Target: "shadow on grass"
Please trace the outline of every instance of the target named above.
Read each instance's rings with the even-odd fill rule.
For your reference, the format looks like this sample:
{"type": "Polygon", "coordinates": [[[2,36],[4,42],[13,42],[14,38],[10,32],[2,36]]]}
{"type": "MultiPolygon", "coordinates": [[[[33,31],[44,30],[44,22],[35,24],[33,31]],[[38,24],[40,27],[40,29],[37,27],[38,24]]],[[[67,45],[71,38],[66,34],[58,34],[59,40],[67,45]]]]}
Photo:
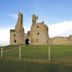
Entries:
{"type": "Polygon", "coordinates": [[[72,64],[70,67],[68,64],[68,66],[64,64],[52,64],[54,63],[43,64],[39,63],[41,64],[37,63],[30,62],[18,61],[0,61],[0,72],[72,72],[72,64]]]}

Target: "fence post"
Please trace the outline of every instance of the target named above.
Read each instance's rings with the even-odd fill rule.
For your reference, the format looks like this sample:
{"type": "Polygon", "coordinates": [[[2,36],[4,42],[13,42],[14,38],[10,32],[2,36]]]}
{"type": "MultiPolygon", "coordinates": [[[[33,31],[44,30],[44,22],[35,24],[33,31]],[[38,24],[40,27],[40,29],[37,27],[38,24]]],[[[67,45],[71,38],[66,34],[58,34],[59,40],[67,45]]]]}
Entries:
{"type": "Polygon", "coordinates": [[[48,52],[48,59],[50,62],[50,39],[49,41],[48,52]]]}
{"type": "Polygon", "coordinates": [[[19,60],[21,60],[21,45],[19,45],[19,60]]]}
{"type": "Polygon", "coordinates": [[[1,48],[1,61],[3,57],[3,48],[1,48]]]}
{"type": "Polygon", "coordinates": [[[48,51],[49,49],[49,62],[50,60],[50,45],[48,51]]]}

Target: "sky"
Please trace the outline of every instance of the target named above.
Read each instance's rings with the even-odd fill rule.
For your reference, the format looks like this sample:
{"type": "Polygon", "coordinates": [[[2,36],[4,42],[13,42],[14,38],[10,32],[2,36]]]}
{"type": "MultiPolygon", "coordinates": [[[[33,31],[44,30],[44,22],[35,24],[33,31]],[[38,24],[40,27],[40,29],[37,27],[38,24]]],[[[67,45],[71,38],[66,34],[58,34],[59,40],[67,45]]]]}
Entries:
{"type": "Polygon", "coordinates": [[[48,26],[49,30],[49,36],[52,37],[62,36],[66,36],[69,37],[67,36],[72,35],[72,0],[0,0],[0,46],[5,45],[9,45],[10,37],[10,31],[8,30],[13,29],[14,29],[17,21],[17,16],[18,18],[17,14],[20,12],[24,13],[23,14],[23,25],[26,33],[29,29],[30,31],[30,29],[32,22],[32,16],[34,13],[37,17],[38,15],[38,20],[37,22],[45,21],[43,22],[48,26]]]}

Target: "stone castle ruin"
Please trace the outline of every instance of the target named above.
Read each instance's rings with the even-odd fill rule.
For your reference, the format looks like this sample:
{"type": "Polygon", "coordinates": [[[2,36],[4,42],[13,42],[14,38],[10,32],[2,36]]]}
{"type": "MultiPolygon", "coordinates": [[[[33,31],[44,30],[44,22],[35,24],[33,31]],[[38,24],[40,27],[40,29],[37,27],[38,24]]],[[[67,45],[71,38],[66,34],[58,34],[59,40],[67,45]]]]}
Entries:
{"type": "Polygon", "coordinates": [[[14,30],[12,28],[10,31],[10,45],[15,45],[24,44],[28,44],[26,43],[33,45],[48,45],[50,43],[52,45],[72,45],[72,35],[71,35],[68,37],[61,37],[49,38],[48,29],[48,28],[46,24],[44,24],[44,22],[37,23],[37,21],[38,17],[34,15],[32,17],[32,23],[31,30],[26,33],[25,32],[24,28],[23,27],[23,14],[22,13],[18,13],[18,18],[17,23],[14,30]]]}

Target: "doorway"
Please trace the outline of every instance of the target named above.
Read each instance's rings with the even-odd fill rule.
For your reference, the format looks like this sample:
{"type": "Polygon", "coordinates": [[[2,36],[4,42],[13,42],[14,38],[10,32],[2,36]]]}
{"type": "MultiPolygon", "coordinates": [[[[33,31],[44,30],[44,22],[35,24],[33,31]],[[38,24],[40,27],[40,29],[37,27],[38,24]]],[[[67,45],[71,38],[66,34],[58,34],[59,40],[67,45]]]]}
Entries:
{"type": "Polygon", "coordinates": [[[29,45],[29,39],[25,39],[25,44],[28,45],[29,45]]]}

